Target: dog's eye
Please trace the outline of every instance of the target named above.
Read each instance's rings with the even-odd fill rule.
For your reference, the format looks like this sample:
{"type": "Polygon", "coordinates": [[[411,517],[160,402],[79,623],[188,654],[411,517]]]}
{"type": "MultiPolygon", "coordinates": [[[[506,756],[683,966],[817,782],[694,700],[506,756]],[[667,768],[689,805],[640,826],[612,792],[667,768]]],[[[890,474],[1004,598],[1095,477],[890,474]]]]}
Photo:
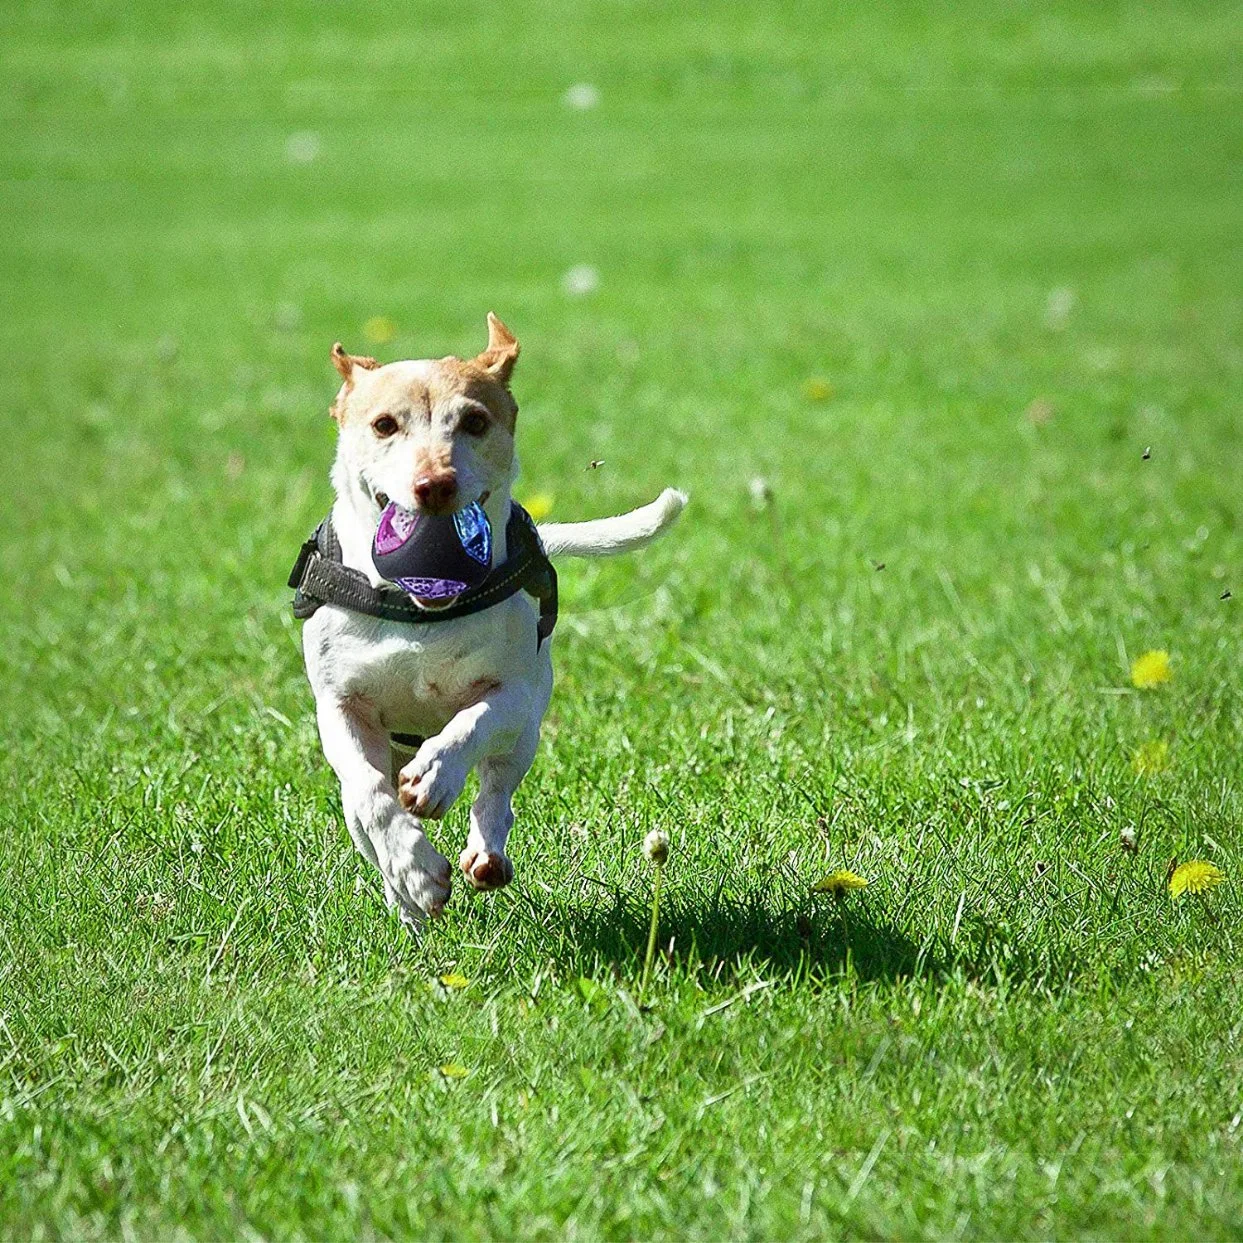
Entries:
{"type": "Polygon", "coordinates": [[[481,436],[487,431],[489,423],[487,416],[479,411],[469,411],[461,418],[460,429],[467,434],[474,436],[481,436]]]}
{"type": "Polygon", "coordinates": [[[399,431],[399,424],[393,416],[385,414],[378,417],[371,424],[374,433],[381,438],[387,438],[399,431]]]}

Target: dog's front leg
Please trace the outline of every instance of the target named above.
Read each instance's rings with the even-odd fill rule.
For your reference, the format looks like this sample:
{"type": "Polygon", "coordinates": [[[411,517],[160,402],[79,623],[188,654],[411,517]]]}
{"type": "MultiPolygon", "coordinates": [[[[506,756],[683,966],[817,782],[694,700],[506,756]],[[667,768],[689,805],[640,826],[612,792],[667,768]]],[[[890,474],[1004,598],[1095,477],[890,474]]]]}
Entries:
{"type": "Polygon", "coordinates": [[[442,818],[461,794],[470,770],[488,756],[507,753],[512,750],[533,714],[532,695],[524,682],[490,688],[477,702],[457,712],[440,733],[424,742],[415,756],[400,772],[398,786],[401,804],[416,815],[426,818],[442,818]]]}
{"type": "Polygon", "coordinates": [[[317,717],[324,754],[340,780],[344,813],[357,846],[378,868],[385,879],[386,897],[397,904],[404,922],[416,922],[424,915],[438,915],[450,896],[451,876],[449,862],[429,843],[418,820],[402,809],[386,772],[389,758],[389,736],[364,704],[325,695],[317,703],[317,717]]]}
{"type": "Polygon", "coordinates": [[[507,840],[514,823],[512,797],[533,762],[538,747],[541,719],[534,717],[528,721],[512,752],[486,757],[479,764],[480,789],[471,809],[469,836],[460,857],[460,868],[469,883],[478,890],[494,890],[508,885],[513,879],[513,866],[506,852],[507,840]]]}

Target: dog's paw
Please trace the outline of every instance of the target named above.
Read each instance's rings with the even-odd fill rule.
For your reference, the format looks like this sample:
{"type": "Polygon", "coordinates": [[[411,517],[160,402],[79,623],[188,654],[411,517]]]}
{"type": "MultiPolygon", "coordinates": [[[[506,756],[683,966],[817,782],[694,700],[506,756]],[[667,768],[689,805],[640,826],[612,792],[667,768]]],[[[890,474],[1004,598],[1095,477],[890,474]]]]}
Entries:
{"type": "Polygon", "coordinates": [[[438,819],[444,816],[461,794],[466,784],[468,769],[450,754],[425,744],[416,756],[400,771],[398,786],[399,801],[406,810],[423,819],[438,819]]]}
{"type": "Polygon", "coordinates": [[[513,880],[514,870],[510,860],[504,853],[492,852],[469,846],[462,852],[460,859],[460,868],[468,881],[476,890],[489,891],[505,887],[513,880]]]}
{"type": "Polygon", "coordinates": [[[448,860],[433,848],[421,831],[416,833],[407,841],[400,842],[389,849],[385,868],[386,898],[396,906],[404,922],[416,924],[425,917],[438,918],[451,895],[451,868],[448,860]]]}
{"type": "Polygon", "coordinates": [[[401,923],[413,934],[421,933],[427,921],[427,916],[418,908],[409,906],[404,902],[396,890],[389,882],[385,881],[385,898],[387,906],[390,912],[395,913],[401,923]]]}
{"type": "Polygon", "coordinates": [[[384,883],[384,894],[386,905],[389,911],[397,916],[400,922],[412,932],[417,933],[421,931],[429,918],[420,908],[408,904],[394,886],[386,879],[384,883]]]}

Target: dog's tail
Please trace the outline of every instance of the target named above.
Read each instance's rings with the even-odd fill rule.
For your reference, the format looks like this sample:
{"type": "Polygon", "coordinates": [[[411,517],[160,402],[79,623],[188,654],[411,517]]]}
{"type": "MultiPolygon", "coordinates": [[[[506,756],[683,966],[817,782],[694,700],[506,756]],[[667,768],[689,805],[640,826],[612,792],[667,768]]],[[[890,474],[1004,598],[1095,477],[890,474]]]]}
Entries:
{"type": "Polygon", "coordinates": [[[676,520],[687,502],[687,494],[668,487],[651,503],[618,516],[574,523],[555,523],[539,525],[538,530],[549,556],[604,556],[631,551],[651,542],[676,520]]]}

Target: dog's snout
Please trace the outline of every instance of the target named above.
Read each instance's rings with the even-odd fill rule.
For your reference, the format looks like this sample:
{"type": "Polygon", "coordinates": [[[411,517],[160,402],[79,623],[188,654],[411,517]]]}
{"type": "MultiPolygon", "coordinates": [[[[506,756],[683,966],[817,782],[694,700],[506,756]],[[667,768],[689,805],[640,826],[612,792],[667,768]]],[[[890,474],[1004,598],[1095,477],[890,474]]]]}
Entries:
{"type": "Polygon", "coordinates": [[[420,507],[432,513],[443,512],[451,508],[456,501],[458,490],[456,473],[451,470],[440,472],[427,472],[416,477],[413,488],[415,497],[420,507]]]}

